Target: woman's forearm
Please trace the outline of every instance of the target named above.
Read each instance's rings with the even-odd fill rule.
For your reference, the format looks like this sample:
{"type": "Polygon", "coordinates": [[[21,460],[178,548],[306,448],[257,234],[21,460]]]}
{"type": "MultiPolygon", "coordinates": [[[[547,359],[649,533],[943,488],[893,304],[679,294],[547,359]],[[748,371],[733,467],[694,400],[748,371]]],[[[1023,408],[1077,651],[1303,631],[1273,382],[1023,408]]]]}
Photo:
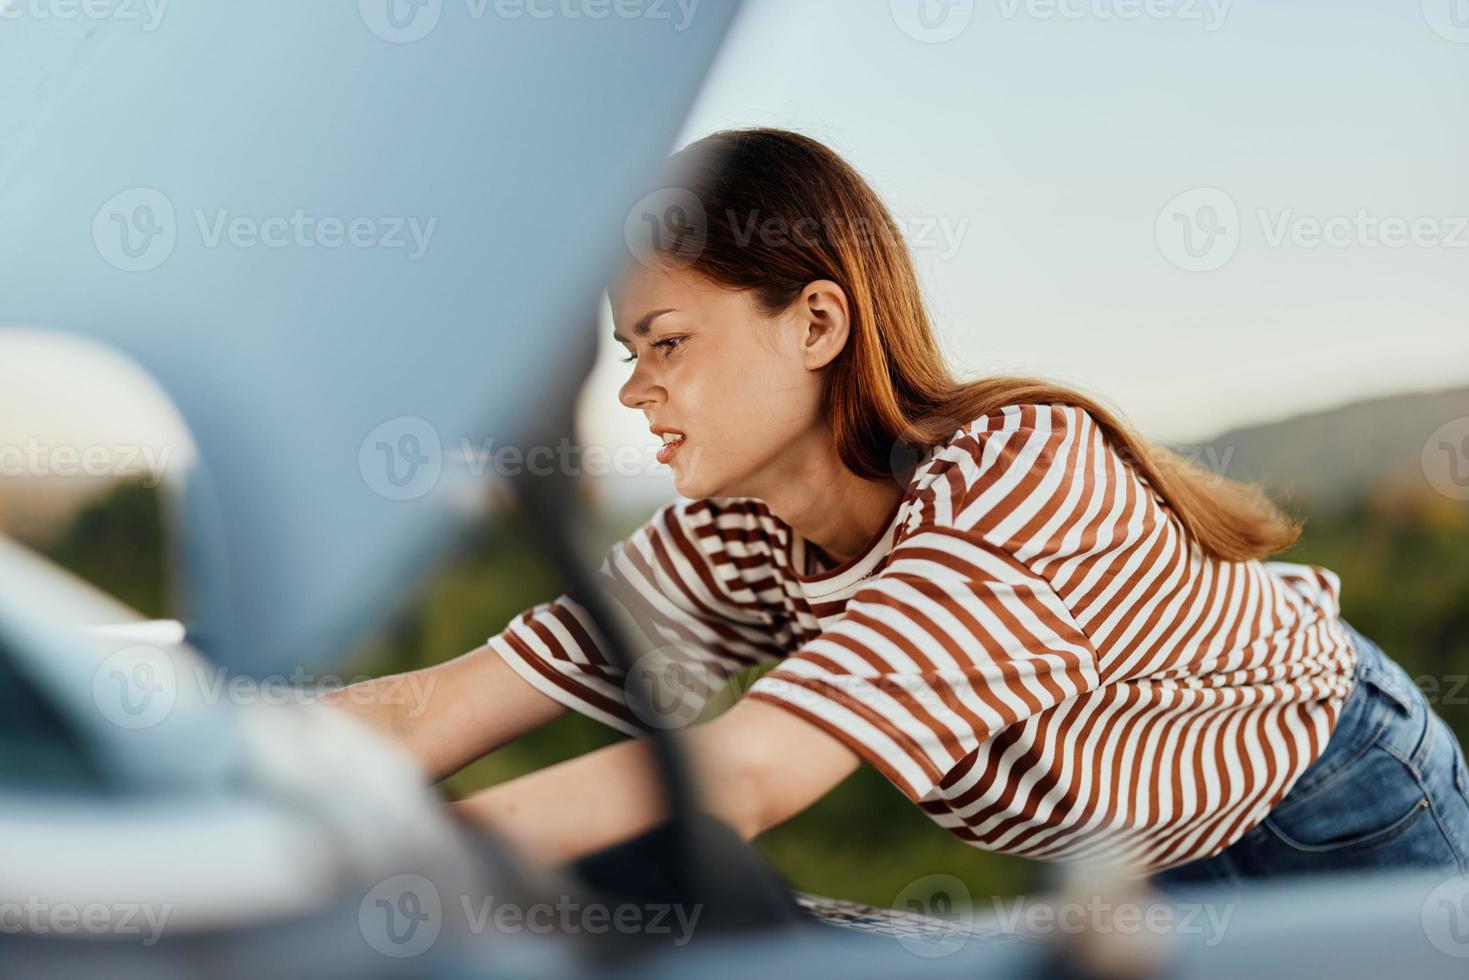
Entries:
{"type": "MultiPolygon", "coordinates": [[[[653,827],[668,817],[647,738],[620,742],[487,789],[452,806],[517,846],[529,863],[561,864],[622,841],[653,827]]],[[[704,811],[728,824],[746,841],[802,811],[851,774],[862,760],[841,740],[785,708],[746,697],[718,717],[683,729],[681,740],[704,811]]]]}
{"type": "Polygon", "coordinates": [[[321,696],[318,700],[352,714],[406,749],[435,780],[451,774],[468,763],[564,713],[567,708],[527,683],[487,644],[444,663],[404,673],[367,680],[321,696]]]}
{"type": "MultiPolygon", "coordinates": [[[[619,742],[501,784],[451,805],[512,844],[531,865],[559,865],[619,842],[654,827],[669,816],[648,739],[640,738],[619,742]]],[[[761,832],[757,777],[742,751],[721,739],[712,722],[687,728],[683,741],[705,811],[731,825],[746,840],[761,832]]]]}
{"type": "Polygon", "coordinates": [[[426,697],[426,679],[413,672],[368,679],[343,687],[327,691],[314,698],[317,702],[332,706],[355,717],[383,735],[401,744],[406,749],[416,705],[426,697]]]}

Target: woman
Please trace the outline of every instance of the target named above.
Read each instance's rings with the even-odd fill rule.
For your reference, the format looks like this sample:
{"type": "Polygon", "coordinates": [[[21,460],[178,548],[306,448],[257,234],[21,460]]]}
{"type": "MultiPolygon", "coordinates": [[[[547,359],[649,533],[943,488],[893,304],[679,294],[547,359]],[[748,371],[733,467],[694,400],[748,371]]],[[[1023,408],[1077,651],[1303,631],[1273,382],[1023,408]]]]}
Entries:
{"type": "MultiPolygon", "coordinates": [[[[1268,561],[1299,533],[1259,491],[1198,469],[1141,438],[1099,403],[1066,388],[1022,377],[956,381],[944,363],[893,219],[862,177],[821,143],[789,131],[755,129],[715,133],[673,156],[678,189],[633,228],[649,232],[608,296],[632,369],[619,398],[647,418],[681,497],[612,549],[601,570],[655,683],[657,712],[634,712],[586,614],[567,594],[525,611],[480,649],[418,673],[433,683],[430,704],[413,718],[389,704],[357,709],[398,736],[437,777],[572,707],[632,735],[687,722],[721,682],[748,665],[775,662],[728,711],[687,731],[708,811],[747,839],[797,814],[867,761],[940,825],[972,845],[1042,860],[1100,863],[1171,882],[1369,866],[1469,870],[1469,782],[1459,744],[1398,666],[1339,617],[1339,579],[1327,569],[1268,561]]],[[[567,862],[646,832],[664,819],[644,740],[633,738],[488,789],[458,805],[541,862],[567,862]]],[[[386,694],[403,676],[370,682],[386,694]]]]}

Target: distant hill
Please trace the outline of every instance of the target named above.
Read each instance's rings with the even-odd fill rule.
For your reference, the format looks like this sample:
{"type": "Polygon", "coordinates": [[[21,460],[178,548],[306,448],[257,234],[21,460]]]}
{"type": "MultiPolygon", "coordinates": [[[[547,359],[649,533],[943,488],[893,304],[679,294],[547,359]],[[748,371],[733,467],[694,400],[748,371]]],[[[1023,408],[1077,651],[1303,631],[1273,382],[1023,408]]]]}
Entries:
{"type": "MultiPolygon", "coordinates": [[[[1263,485],[1272,498],[1296,515],[1339,512],[1380,491],[1393,490],[1409,495],[1435,496],[1422,470],[1422,451],[1429,436],[1447,421],[1469,416],[1468,386],[1431,392],[1403,394],[1365,400],[1258,425],[1229,430],[1203,441],[1171,445],[1177,452],[1231,478],[1263,485]]],[[[647,478],[637,482],[622,478],[605,480],[597,498],[607,506],[613,526],[629,532],[648,517],[656,505],[675,499],[664,484],[647,478]]]]}
{"type": "MultiPolygon", "coordinates": [[[[1293,511],[1331,512],[1343,510],[1373,492],[1393,486],[1432,493],[1422,470],[1422,451],[1427,438],[1446,421],[1469,416],[1468,386],[1432,392],[1389,396],[1287,418],[1280,421],[1227,431],[1202,442],[1172,445],[1175,450],[1231,478],[1262,484],[1273,498],[1293,511]]],[[[113,488],[112,478],[68,478],[0,479],[0,532],[38,546],[51,541],[82,508],[113,488]]],[[[660,504],[676,499],[666,479],[624,477],[589,481],[581,488],[589,503],[603,510],[606,520],[616,534],[631,533],[660,504]]],[[[490,488],[496,509],[514,509],[505,487],[490,488]]]]}
{"type": "Polygon", "coordinates": [[[1376,489],[1389,485],[1416,486],[1432,493],[1422,467],[1422,453],[1429,436],[1447,421],[1469,416],[1469,386],[1427,393],[1399,395],[1356,402],[1337,408],[1295,416],[1281,421],[1228,431],[1197,445],[1172,447],[1231,478],[1262,484],[1275,500],[1295,510],[1332,511],[1343,509],[1376,489]]]}

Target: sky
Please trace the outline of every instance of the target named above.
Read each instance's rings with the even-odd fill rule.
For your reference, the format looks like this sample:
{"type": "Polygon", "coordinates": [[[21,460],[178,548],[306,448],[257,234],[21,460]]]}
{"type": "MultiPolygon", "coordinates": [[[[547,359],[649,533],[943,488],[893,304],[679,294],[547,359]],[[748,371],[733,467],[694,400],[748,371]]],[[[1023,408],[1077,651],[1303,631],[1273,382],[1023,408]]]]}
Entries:
{"type": "MultiPolygon", "coordinates": [[[[1432,1],[1384,4],[1363,0],[1221,3],[1108,0],[958,2],[950,18],[973,12],[955,37],[927,40],[908,4],[757,0],[743,10],[680,138],[680,145],[720,128],[767,124],[798,130],[830,144],[871,182],[905,229],[942,346],[958,374],[1035,373],[1097,394],[1151,437],[1174,443],[1200,441],[1227,429],[1380,395],[1469,383],[1469,15],[1460,31],[1432,1]],[[1210,205],[1220,232],[1206,251],[1210,205]]],[[[622,350],[604,336],[604,356],[582,402],[592,439],[620,445],[641,430],[641,414],[612,404],[628,369],[614,360],[622,350]]]]}
{"type": "MultiPolygon", "coordinates": [[[[1469,1],[1291,0],[946,0],[847,0],[749,0],[736,21],[676,145],[726,127],[773,124],[824,140],[868,178],[905,230],[942,346],[957,374],[1030,373],[1067,383],[1101,398],[1153,438],[1184,444],[1235,427],[1386,394],[1469,383],[1469,1]]],[[[31,409],[21,403],[17,375],[40,377],[56,359],[31,341],[0,340],[0,443],[14,442],[47,427],[96,427],[178,443],[177,420],[110,367],[64,368],[77,397],[33,382],[31,409]]],[[[642,413],[618,404],[615,393],[629,372],[604,305],[598,365],[578,404],[582,440],[606,446],[652,445],[642,413]]],[[[613,478],[608,499],[640,502],[676,499],[668,470],[613,478]]]]}

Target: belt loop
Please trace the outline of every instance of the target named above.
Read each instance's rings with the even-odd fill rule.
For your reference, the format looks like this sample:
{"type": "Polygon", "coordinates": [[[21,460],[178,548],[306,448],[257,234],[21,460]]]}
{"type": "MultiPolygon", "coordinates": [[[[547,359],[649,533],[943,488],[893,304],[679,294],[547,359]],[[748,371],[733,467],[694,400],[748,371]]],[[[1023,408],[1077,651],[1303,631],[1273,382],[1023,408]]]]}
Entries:
{"type": "Polygon", "coordinates": [[[1366,676],[1376,674],[1376,658],[1372,656],[1370,641],[1358,631],[1345,619],[1339,617],[1339,621],[1353,646],[1355,657],[1354,675],[1359,681],[1366,676]]]}
{"type": "Polygon", "coordinates": [[[1396,669],[1381,647],[1342,620],[1344,626],[1351,634],[1358,661],[1357,670],[1359,682],[1365,682],[1379,692],[1409,717],[1417,716],[1415,692],[1405,689],[1404,682],[1405,672],[1396,669]]]}

